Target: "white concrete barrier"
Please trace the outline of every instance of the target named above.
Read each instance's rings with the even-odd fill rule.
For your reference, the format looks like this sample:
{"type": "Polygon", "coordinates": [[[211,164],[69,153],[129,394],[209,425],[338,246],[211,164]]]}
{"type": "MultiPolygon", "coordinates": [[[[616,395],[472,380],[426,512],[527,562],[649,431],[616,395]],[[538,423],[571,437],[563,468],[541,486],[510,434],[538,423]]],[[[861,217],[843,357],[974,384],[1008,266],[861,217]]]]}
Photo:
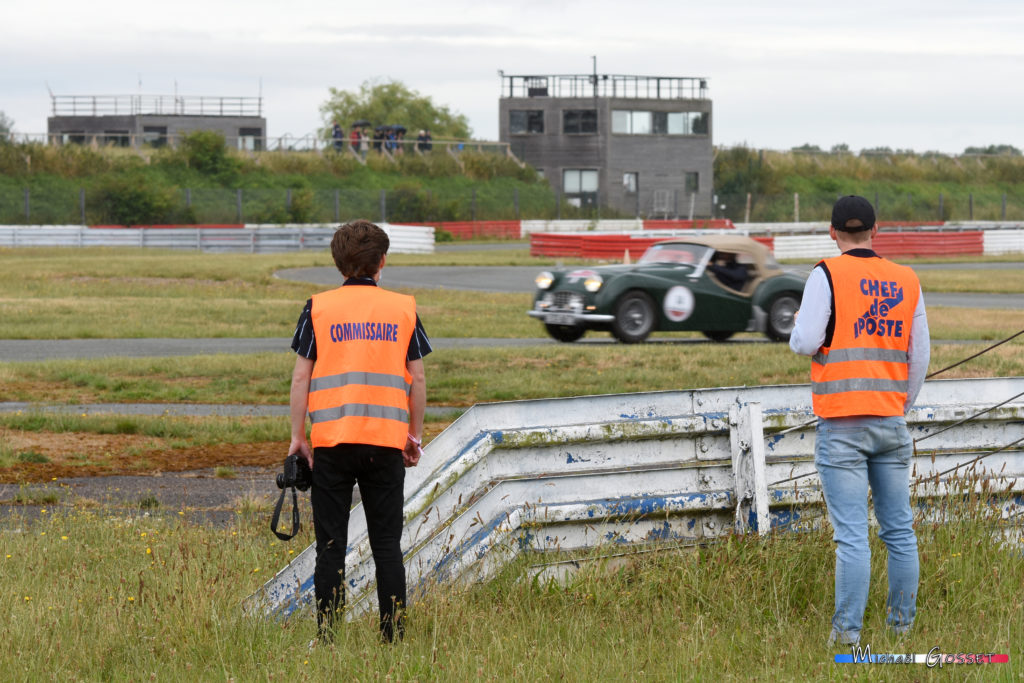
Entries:
{"type": "MultiPolygon", "coordinates": [[[[429,444],[419,467],[406,471],[403,544],[411,601],[436,583],[487,579],[518,554],[580,551],[583,556],[604,545],[621,552],[660,541],[696,543],[739,529],[797,528],[816,525],[822,519],[821,496],[813,463],[814,423],[808,385],[721,388],[492,403],[474,406],[429,444]]],[[[993,514],[1019,514],[1024,508],[1024,377],[928,381],[906,420],[914,441],[914,495],[921,506],[940,506],[961,486],[991,498],[993,514]],[[965,485],[960,476],[977,477],[965,485]]],[[[249,611],[284,616],[312,601],[315,547],[309,546],[245,602],[249,611]]],[[[364,515],[358,508],[351,515],[345,580],[348,609],[357,614],[374,607],[373,571],[364,515]]]]}
{"type": "Polygon", "coordinates": [[[826,258],[841,255],[836,243],[827,234],[821,235],[778,235],[773,238],[773,253],[776,259],[815,259],[826,258]]]}
{"type": "Polygon", "coordinates": [[[1024,229],[994,229],[985,231],[983,237],[983,247],[985,255],[990,255],[1016,253],[1024,253],[1024,229]]]}
{"type": "MultiPolygon", "coordinates": [[[[95,247],[133,247],[179,249],[216,252],[274,253],[291,251],[328,249],[337,225],[292,224],[278,225],[252,224],[237,228],[182,227],[178,228],[93,228],[77,225],[47,226],[0,226],[0,247],[95,247]]],[[[385,223],[380,225],[388,234],[391,241],[390,253],[433,253],[435,248],[434,227],[412,226],[385,223]]]]}
{"type": "Polygon", "coordinates": [[[643,230],[643,219],[604,219],[596,222],[595,230],[599,232],[622,232],[639,231],[643,230]]]}
{"type": "Polygon", "coordinates": [[[564,233],[585,232],[590,231],[595,222],[584,220],[525,220],[520,222],[520,226],[521,234],[525,237],[534,232],[545,233],[564,233]]]}

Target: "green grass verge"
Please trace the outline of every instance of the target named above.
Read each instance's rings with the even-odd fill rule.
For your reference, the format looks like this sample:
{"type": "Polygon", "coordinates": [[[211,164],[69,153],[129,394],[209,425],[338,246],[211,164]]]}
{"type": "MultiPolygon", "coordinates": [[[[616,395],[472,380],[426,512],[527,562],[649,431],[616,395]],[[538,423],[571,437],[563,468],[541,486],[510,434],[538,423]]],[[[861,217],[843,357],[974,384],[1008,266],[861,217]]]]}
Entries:
{"type": "MultiPolygon", "coordinates": [[[[78,433],[136,435],[152,438],[149,444],[152,448],[181,448],[210,445],[253,443],[288,440],[290,432],[286,419],[263,417],[221,417],[217,416],[189,417],[118,415],[87,415],[29,411],[25,412],[0,413],[0,426],[18,432],[78,433]]],[[[16,453],[6,442],[4,434],[0,432],[0,467],[9,466],[17,462],[28,463],[48,462],[45,456],[29,451],[16,453]]],[[[104,454],[95,454],[101,459],[104,454]]]]}
{"type": "Polygon", "coordinates": [[[1010,653],[1010,665],[988,665],[982,671],[916,666],[857,668],[833,663],[834,654],[849,651],[825,646],[832,606],[834,550],[827,531],[775,535],[769,540],[739,536],[698,549],[668,550],[635,557],[617,571],[589,565],[563,585],[531,582],[522,578],[530,557],[516,563],[493,581],[460,591],[438,587],[411,606],[405,642],[384,648],[375,639],[375,615],[341,625],[335,646],[306,649],[316,625],[307,613],[279,622],[244,615],[238,605],[311,539],[308,529],[288,545],[265,533],[264,520],[239,501],[236,525],[224,529],[187,523],[171,509],[152,516],[109,516],[101,509],[42,515],[35,521],[14,521],[20,533],[0,533],[0,559],[6,588],[0,603],[0,665],[20,679],[105,680],[324,680],[342,673],[349,680],[726,680],[808,680],[869,676],[873,680],[946,680],[964,675],[1011,681],[1019,669],[1019,644],[1024,638],[1024,589],[1018,580],[1020,549],[1008,550],[992,540],[994,528],[974,518],[944,525],[919,524],[921,584],[915,628],[905,640],[892,640],[884,630],[885,551],[873,535],[872,585],[862,638],[874,653],[981,652],[1010,653]]]}
{"type": "MultiPolygon", "coordinates": [[[[809,375],[809,360],[793,354],[785,344],[700,343],[673,342],[638,345],[606,345],[570,344],[437,350],[425,358],[429,404],[466,406],[481,402],[581,395],[748,385],[807,383],[809,375]]],[[[286,404],[294,355],[284,351],[278,354],[217,355],[150,359],[122,358],[0,364],[3,400],[64,403],[140,402],[286,404]]],[[[962,366],[946,377],[1018,376],[1024,374],[1024,341],[1020,337],[962,366]]],[[[987,343],[933,345],[931,369],[936,370],[981,351],[987,343]]],[[[173,419],[139,417],[130,423],[141,434],[173,419]]],[[[120,418],[88,417],[116,431],[120,418]]],[[[71,431],[79,417],[63,417],[71,431]]],[[[33,417],[22,417],[20,424],[28,424],[33,417]]]]}

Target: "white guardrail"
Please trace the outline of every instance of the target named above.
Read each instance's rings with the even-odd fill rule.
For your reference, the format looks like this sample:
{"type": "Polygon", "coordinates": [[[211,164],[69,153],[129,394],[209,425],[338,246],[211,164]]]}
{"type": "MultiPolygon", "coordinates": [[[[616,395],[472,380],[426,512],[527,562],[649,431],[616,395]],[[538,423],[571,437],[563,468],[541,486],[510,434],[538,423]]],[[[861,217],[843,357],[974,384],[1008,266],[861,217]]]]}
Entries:
{"type": "MultiPolygon", "coordinates": [[[[536,566],[533,574],[554,579],[607,546],[615,553],[662,544],[697,543],[736,529],[805,528],[819,524],[824,512],[813,462],[814,422],[807,384],[626,394],[483,404],[472,407],[427,446],[419,467],[407,471],[402,542],[411,601],[435,584],[485,580],[520,553],[568,553],[577,557],[536,566]]],[[[1007,526],[1019,532],[1024,514],[1024,377],[940,380],[926,382],[907,422],[915,442],[913,494],[922,508],[939,511],[944,498],[967,489],[991,497],[991,513],[1016,520],[1007,526]],[[977,477],[969,485],[956,475],[977,477]]],[[[244,603],[248,612],[283,617],[312,604],[315,549],[309,546],[244,603]]],[[[363,513],[351,515],[345,581],[348,609],[358,614],[374,607],[374,574],[363,513]]]]}
{"type": "MultiPolygon", "coordinates": [[[[326,248],[337,225],[333,224],[250,224],[237,228],[187,227],[173,228],[131,228],[123,229],[91,228],[79,225],[52,225],[0,226],[0,247],[43,246],[120,246],[262,253],[326,248]]],[[[773,237],[775,258],[820,258],[838,254],[835,245],[828,236],[828,224],[823,222],[736,224],[734,229],[673,229],[643,230],[643,221],[637,219],[591,221],[582,220],[525,220],[520,222],[522,236],[536,232],[591,234],[595,232],[641,238],[662,237],[667,238],[698,234],[739,234],[773,237]]],[[[904,232],[952,232],[983,231],[983,254],[1024,253],[1024,223],[978,221],[886,229],[904,232]]],[[[392,238],[392,253],[434,253],[434,227],[382,224],[392,238]]]]}
{"type": "MultiPolygon", "coordinates": [[[[272,225],[248,225],[236,228],[183,227],[179,228],[93,228],[79,225],[29,226],[0,226],[0,247],[138,247],[195,250],[207,252],[229,252],[272,253],[305,250],[327,250],[338,225],[276,224],[272,225]]],[[[381,227],[389,234],[391,253],[434,253],[434,227],[410,226],[381,223],[381,227]]]]}

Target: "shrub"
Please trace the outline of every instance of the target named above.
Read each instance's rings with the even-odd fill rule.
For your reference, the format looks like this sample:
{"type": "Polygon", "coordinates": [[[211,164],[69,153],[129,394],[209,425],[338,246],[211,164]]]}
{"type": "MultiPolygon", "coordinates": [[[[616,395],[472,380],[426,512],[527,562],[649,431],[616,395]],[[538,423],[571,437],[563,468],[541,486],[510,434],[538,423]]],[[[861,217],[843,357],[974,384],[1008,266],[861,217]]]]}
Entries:
{"type": "Polygon", "coordinates": [[[238,161],[229,155],[224,136],[220,133],[212,131],[197,131],[183,136],[179,146],[179,151],[184,157],[190,167],[204,174],[214,176],[222,176],[235,173],[240,165],[238,161]]]}
{"type": "Polygon", "coordinates": [[[312,190],[308,188],[302,188],[300,189],[293,189],[291,193],[291,203],[288,209],[288,214],[289,222],[296,223],[312,223],[317,221],[317,208],[314,199],[314,194],[312,190]]]}
{"type": "Polygon", "coordinates": [[[157,224],[173,222],[173,215],[176,202],[174,190],[148,181],[140,175],[112,176],[105,179],[92,191],[87,194],[87,209],[91,222],[121,225],[157,224]]]}
{"type": "Polygon", "coordinates": [[[387,215],[389,221],[409,221],[418,222],[430,220],[457,220],[457,209],[458,205],[456,201],[440,202],[433,195],[416,185],[404,184],[396,187],[388,192],[387,199],[387,215]]]}

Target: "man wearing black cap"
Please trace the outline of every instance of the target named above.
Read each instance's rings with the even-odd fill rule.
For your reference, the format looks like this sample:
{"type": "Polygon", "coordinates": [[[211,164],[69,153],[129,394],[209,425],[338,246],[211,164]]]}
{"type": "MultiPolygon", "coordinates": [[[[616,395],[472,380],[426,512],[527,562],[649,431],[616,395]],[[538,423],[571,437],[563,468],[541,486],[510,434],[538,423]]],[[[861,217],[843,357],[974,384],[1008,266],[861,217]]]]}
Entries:
{"type": "Polygon", "coordinates": [[[886,623],[896,635],[908,632],[915,617],[919,570],[917,547],[909,498],[909,470],[913,447],[904,416],[913,404],[922,386],[930,357],[929,334],[920,283],[911,269],[879,257],[872,249],[872,240],[878,231],[873,208],[865,198],[853,195],[840,198],[834,205],[829,233],[842,254],[819,262],[808,277],[790,345],[794,352],[811,357],[812,403],[817,416],[815,461],[836,542],[835,607],[829,643],[858,644],[870,583],[867,494],[870,486],[880,537],[888,549],[886,623]]]}

